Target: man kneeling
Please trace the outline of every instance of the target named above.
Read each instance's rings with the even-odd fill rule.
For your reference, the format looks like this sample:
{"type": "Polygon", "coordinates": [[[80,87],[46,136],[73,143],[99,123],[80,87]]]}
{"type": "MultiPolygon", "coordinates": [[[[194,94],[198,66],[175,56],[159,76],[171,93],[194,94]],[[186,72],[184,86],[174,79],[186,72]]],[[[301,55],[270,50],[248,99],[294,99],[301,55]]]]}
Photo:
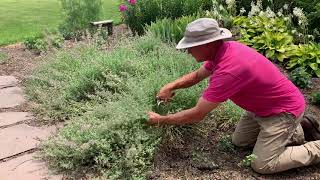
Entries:
{"type": "MultiPolygon", "coordinates": [[[[203,66],[197,70],[186,75],[162,87],[157,96],[158,99],[165,101],[170,100],[174,94],[174,90],[191,87],[209,76],[210,78],[208,87],[204,91],[196,106],[190,109],[166,116],[162,116],[153,112],[149,112],[149,119],[148,123],[151,125],[171,124],[175,125],[190,124],[201,121],[208,113],[214,109],[221,103],[229,99],[247,111],[240,120],[233,135],[232,142],[238,146],[247,146],[254,145],[253,153],[257,158],[251,163],[252,167],[256,172],[264,174],[270,174],[320,162],[320,141],[314,141],[303,144],[304,140],[303,130],[300,123],[302,121],[305,109],[305,100],[299,89],[280,72],[275,65],[270,62],[267,58],[257,52],[253,49],[235,41],[222,41],[233,36],[229,30],[219,27],[217,22],[213,19],[207,18],[201,18],[189,24],[186,29],[184,37],[177,46],[177,49],[185,49],[199,62],[205,62],[203,66]],[[300,146],[287,146],[291,144],[297,144],[300,146]]],[[[314,121],[308,121],[306,127],[313,128],[314,121]]]]}

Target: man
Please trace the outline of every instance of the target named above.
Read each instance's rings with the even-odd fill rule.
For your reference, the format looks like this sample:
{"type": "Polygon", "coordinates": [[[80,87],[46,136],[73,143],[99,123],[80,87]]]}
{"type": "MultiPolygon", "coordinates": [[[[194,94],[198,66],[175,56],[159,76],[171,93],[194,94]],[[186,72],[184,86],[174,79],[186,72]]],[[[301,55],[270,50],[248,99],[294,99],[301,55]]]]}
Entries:
{"type": "MultiPolygon", "coordinates": [[[[229,99],[247,111],[241,118],[237,126],[232,138],[233,143],[238,146],[247,146],[254,145],[253,153],[257,157],[251,164],[252,168],[258,173],[269,174],[283,171],[320,162],[320,141],[313,141],[304,144],[304,139],[303,132],[300,123],[302,121],[305,109],[305,101],[303,96],[297,87],[293,84],[266,58],[254,50],[242,44],[232,41],[222,41],[233,36],[229,30],[219,27],[217,22],[213,19],[207,18],[201,18],[189,24],[186,29],[184,38],[177,44],[177,49],[187,49],[190,54],[199,62],[205,61],[204,65],[199,69],[184,76],[162,87],[156,98],[169,102],[174,94],[174,90],[191,87],[206,78],[210,76],[209,86],[203,93],[195,107],[173,114],[162,116],[153,112],[149,112],[149,119],[148,124],[153,125],[160,125],[164,124],[179,125],[196,123],[202,120],[208,113],[214,109],[221,103],[229,99]],[[299,146],[287,146],[292,143],[299,144],[303,144],[299,146]]],[[[305,121],[306,127],[313,128],[315,121],[305,121]]]]}

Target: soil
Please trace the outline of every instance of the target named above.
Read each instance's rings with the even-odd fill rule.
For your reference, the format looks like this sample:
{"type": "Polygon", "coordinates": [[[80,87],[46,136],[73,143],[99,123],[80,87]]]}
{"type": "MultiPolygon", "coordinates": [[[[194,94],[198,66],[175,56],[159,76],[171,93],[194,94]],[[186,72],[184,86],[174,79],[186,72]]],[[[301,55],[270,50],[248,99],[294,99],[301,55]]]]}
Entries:
{"type": "MultiPolygon", "coordinates": [[[[231,152],[219,149],[218,140],[221,136],[232,134],[234,127],[227,128],[218,123],[207,136],[199,136],[187,133],[184,133],[183,140],[179,146],[175,145],[169,141],[164,142],[156,154],[154,164],[152,170],[148,175],[148,179],[210,179],[258,179],[293,179],[297,180],[316,179],[320,179],[320,164],[308,167],[299,168],[280,173],[273,175],[261,175],[254,172],[250,168],[239,165],[245,156],[251,154],[251,149],[236,148],[231,152]],[[204,163],[210,164],[210,167],[202,167],[204,163]]],[[[2,47],[0,47],[0,52],[5,52],[8,56],[8,60],[4,63],[0,65],[0,75],[12,75],[16,77],[21,81],[25,80],[40,63],[46,55],[39,55],[27,50],[21,43],[2,47]]],[[[128,35],[128,30],[125,26],[121,25],[114,28],[116,33],[110,39],[107,49],[113,48],[113,45],[123,34],[128,35]]],[[[313,81],[314,87],[308,90],[302,90],[308,102],[310,99],[310,94],[316,91],[320,91],[320,79],[316,77],[313,81]]],[[[307,111],[320,118],[320,108],[309,104],[307,111]]],[[[28,103],[14,109],[14,111],[27,111],[30,107],[28,103]]],[[[67,41],[64,46],[71,49],[77,43],[72,41],[67,41]]],[[[287,73],[283,68],[282,72],[287,73]]]]}

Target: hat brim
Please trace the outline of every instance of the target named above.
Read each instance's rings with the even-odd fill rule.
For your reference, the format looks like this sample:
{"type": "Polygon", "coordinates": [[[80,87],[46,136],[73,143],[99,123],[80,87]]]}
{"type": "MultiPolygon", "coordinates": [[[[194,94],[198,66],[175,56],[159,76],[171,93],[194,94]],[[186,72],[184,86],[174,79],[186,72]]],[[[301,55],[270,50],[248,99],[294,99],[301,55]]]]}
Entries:
{"type": "Polygon", "coordinates": [[[176,49],[184,49],[197,46],[205,44],[219,40],[231,38],[232,37],[232,33],[227,29],[223,28],[219,28],[221,29],[223,33],[221,35],[213,37],[209,39],[203,41],[195,42],[186,42],[185,38],[183,38],[181,39],[176,47],[176,49]]]}

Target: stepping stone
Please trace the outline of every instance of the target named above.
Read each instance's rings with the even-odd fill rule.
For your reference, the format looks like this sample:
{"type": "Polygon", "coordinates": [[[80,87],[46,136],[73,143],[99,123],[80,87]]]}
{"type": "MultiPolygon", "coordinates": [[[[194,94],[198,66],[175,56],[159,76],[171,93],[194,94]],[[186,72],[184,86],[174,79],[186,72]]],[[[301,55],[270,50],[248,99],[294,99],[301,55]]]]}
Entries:
{"type": "Polygon", "coordinates": [[[24,98],[22,89],[18,87],[10,87],[8,88],[0,89],[0,108],[11,108],[20,105],[25,102],[25,98],[24,98]]]}
{"type": "Polygon", "coordinates": [[[13,76],[0,76],[0,89],[7,88],[5,87],[10,87],[18,85],[18,80],[13,76]]]}
{"type": "Polygon", "coordinates": [[[6,162],[0,163],[0,174],[1,180],[44,180],[42,179],[51,180],[60,180],[63,178],[62,175],[55,175],[49,174],[48,168],[47,168],[45,163],[42,161],[36,160],[36,159],[32,157],[35,156],[35,152],[31,154],[27,154],[10,160],[6,162]]]}
{"type": "Polygon", "coordinates": [[[40,127],[33,127],[25,124],[22,124],[18,125],[3,129],[0,129],[0,145],[1,149],[0,154],[0,159],[6,158],[32,149],[37,147],[39,144],[40,140],[47,138],[50,134],[54,132],[55,128],[53,126],[45,128],[44,127],[38,128],[40,127]]]}
{"type": "Polygon", "coordinates": [[[16,123],[32,119],[32,117],[30,113],[24,112],[3,112],[5,113],[0,113],[0,127],[11,125],[16,123]]]}

